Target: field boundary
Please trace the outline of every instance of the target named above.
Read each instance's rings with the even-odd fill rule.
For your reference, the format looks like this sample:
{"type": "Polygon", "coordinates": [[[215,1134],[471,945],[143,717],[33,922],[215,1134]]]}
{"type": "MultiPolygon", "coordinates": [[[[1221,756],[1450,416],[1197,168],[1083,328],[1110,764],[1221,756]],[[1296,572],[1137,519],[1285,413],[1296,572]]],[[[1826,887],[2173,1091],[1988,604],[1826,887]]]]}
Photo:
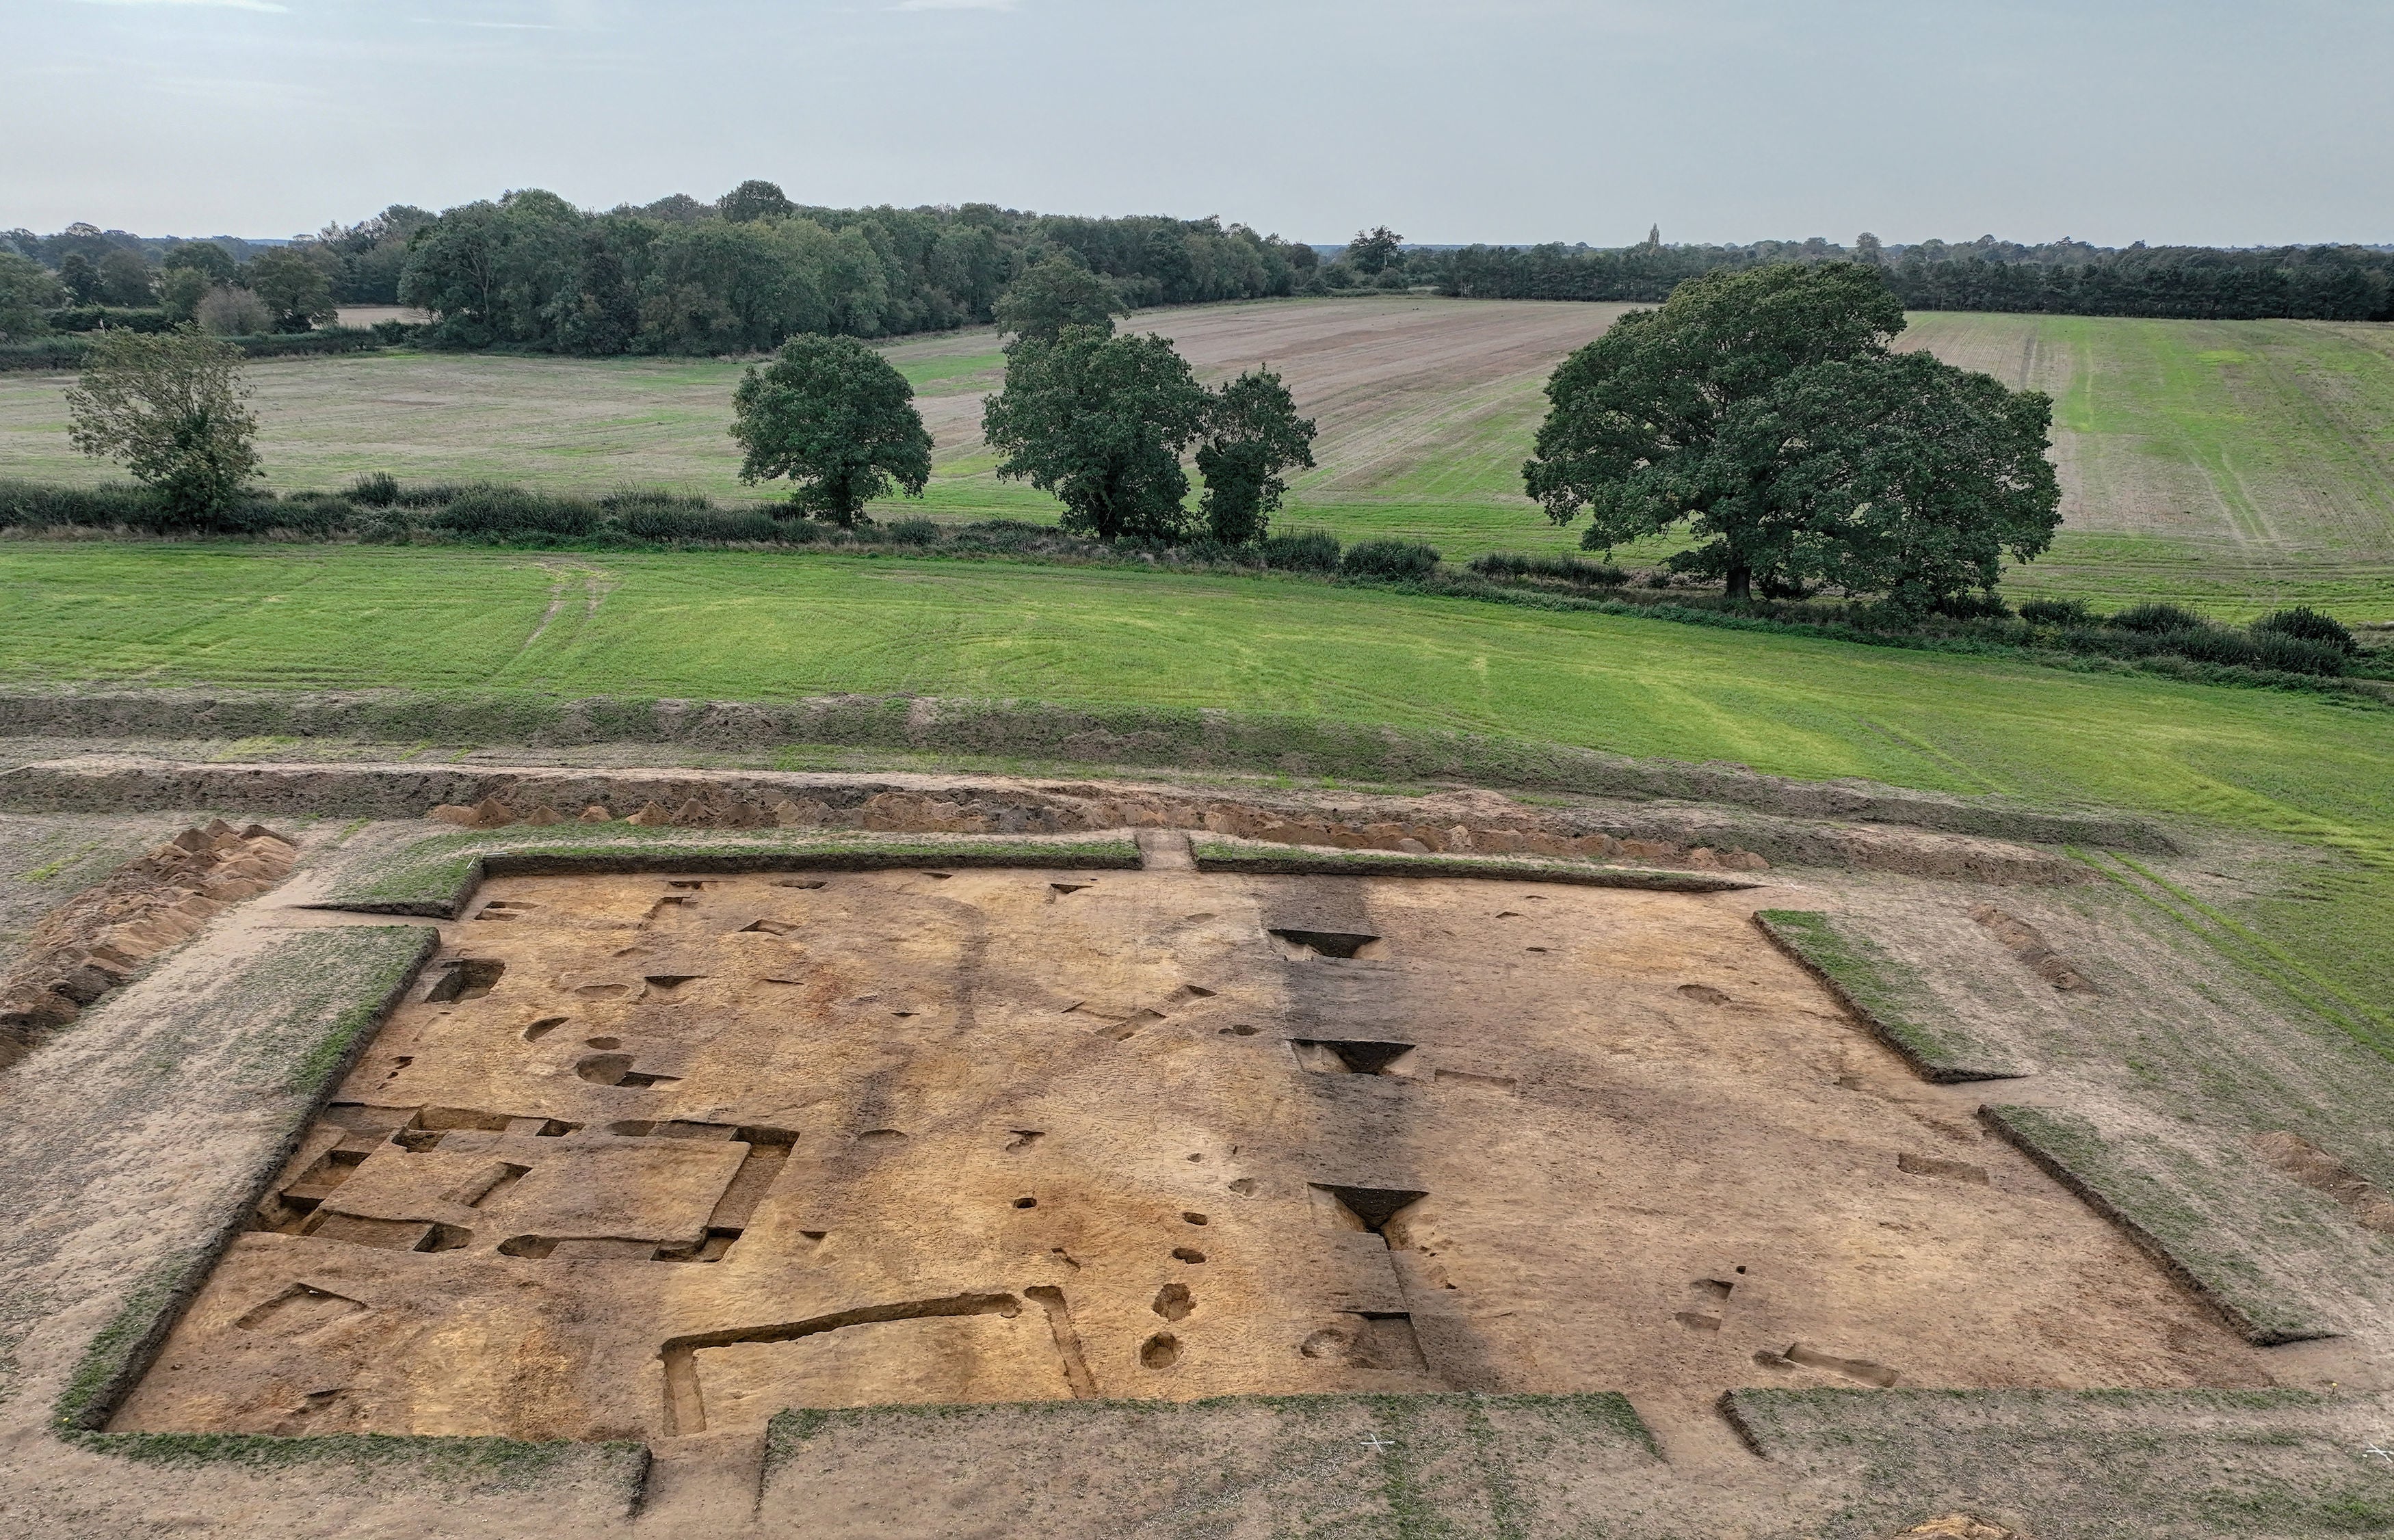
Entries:
{"type": "Polygon", "coordinates": [[[2157,825],[2125,814],[2050,812],[1995,798],[1940,795],[1862,782],[1803,782],[1735,766],[1647,759],[1499,735],[1346,723],[1309,717],[1193,708],[1069,704],[1016,699],[848,694],[770,703],[505,694],[157,691],[93,691],[0,690],[0,736],[203,740],[268,737],[467,745],[676,744],[712,751],[752,752],[814,746],[1016,757],[1064,763],[1361,779],[1394,784],[1451,783],[1489,788],[1719,803],[1782,816],[1903,824],[1945,833],[2052,845],[2079,844],[2166,855],[2179,849],[2157,825]]]}

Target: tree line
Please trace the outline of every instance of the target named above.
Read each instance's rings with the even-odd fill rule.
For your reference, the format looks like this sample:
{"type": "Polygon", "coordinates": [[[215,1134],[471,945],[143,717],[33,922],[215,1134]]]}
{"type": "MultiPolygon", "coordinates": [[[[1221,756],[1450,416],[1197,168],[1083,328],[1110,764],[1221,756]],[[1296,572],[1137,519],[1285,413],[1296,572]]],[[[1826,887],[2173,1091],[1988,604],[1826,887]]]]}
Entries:
{"type": "Polygon", "coordinates": [[[1032,265],[1059,257],[1102,279],[1127,306],[1164,305],[1288,295],[1315,262],[1312,249],[1213,219],[1060,217],[995,208],[800,208],[769,182],[749,181],[709,206],[686,198],[591,215],[546,191],[521,191],[449,210],[410,235],[396,294],[439,318],[439,340],[595,355],[628,352],[709,354],[766,351],[800,334],[881,337],[993,322],[1000,296],[1032,265]]]}
{"type": "Polygon", "coordinates": [[[2346,321],[2394,321],[2394,253],[2349,244],[2231,249],[2178,246],[2103,248],[2068,240],[2033,247],[1984,237],[1973,243],[1888,246],[1865,232],[1848,248],[1821,239],[1734,245],[1664,245],[1658,235],[1640,245],[1605,249],[1553,244],[1528,247],[1473,246],[1452,252],[1409,254],[1411,275],[1452,296],[1660,303],[1690,278],[1775,265],[1851,262],[1874,268],[1906,309],[2198,319],[2287,318],[2346,321]]]}
{"type": "MultiPolygon", "coordinates": [[[[434,345],[511,348],[598,356],[632,352],[709,355],[770,351],[792,335],[890,336],[993,322],[999,297],[1028,268],[1059,256],[1104,280],[1128,307],[1286,296],[1309,286],[1319,259],[1312,247],[1217,219],[1055,217],[972,204],[958,207],[837,209],[797,205],[771,182],[751,180],[709,203],[682,194],[598,214],[535,189],[438,212],[397,204],[357,225],[329,225],[311,239],[273,247],[222,241],[164,243],[79,226],[47,238],[19,230],[0,237],[0,263],[20,258],[7,281],[27,293],[10,335],[32,335],[25,317],[47,303],[163,309],[167,322],[195,318],[201,297],[167,287],[178,265],[225,269],[213,285],[247,292],[246,272],[296,263],[322,279],[321,314],[338,305],[413,305],[434,314],[434,345]]],[[[290,304],[269,301],[279,322],[306,313],[290,304]]]]}

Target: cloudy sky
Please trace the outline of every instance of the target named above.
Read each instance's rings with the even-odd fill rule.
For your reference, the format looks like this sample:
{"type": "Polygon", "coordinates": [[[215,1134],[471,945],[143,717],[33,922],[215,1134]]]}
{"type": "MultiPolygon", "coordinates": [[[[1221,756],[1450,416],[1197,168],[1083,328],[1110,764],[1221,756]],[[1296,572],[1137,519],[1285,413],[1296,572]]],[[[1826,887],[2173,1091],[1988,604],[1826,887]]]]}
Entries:
{"type": "Polygon", "coordinates": [[[1668,240],[1976,237],[2205,243],[2394,242],[2394,7],[2382,0],[1,0],[0,225],[52,230],[76,218],[147,233],[286,235],[403,201],[435,208],[533,185],[598,207],[682,191],[705,198],[754,175],[816,204],[992,202],[1050,212],[1216,214],[1295,238],[1326,242],[1385,221],[1415,241],[1635,241],[1658,221],[1668,240]]]}

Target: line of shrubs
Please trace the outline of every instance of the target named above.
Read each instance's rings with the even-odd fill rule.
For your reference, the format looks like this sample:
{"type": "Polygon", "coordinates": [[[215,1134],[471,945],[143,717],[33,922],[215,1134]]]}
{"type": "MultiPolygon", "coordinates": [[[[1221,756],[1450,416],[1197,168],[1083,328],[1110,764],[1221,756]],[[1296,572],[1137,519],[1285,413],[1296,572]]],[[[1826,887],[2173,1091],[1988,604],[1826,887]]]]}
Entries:
{"type": "Polygon", "coordinates": [[[2227,626],[2177,604],[2146,603],[2106,614],[2077,599],[2029,599],[2012,610],[1998,595],[1967,595],[1942,612],[1921,615],[1862,600],[1730,600],[1716,591],[1680,589],[1668,573],[1656,572],[1633,586],[1633,575],[1618,566],[1563,554],[1491,553],[1472,559],[1469,572],[1494,583],[1547,589],[1607,590],[1609,602],[1649,608],[1715,611],[1794,625],[1828,628],[1862,637],[1961,640],[2027,650],[2128,660],[2176,658],[2204,665],[2328,677],[2374,671],[2360,660],[2358,643],[2348,626],[2306,606],[2279,611],[2243,627],[2227,626]]]}
{"type": "Polygon", "coordinates": [[[407,484],[377,472],[339,492],[252,493],[199,528],[177,522],[150,493],[127,482],[87,489],[0,480],[0,532],[64,530],[310,541],[603,548],[809,546],[1088,564],[1159,566],[1188,571],[1274,571],[1400,586],[1414,592],[1822,635],[1868,642],[2111,660],[2230,681],[2270,676],[2394,678],[2394,668],[2361,652],[2351,632],[2334,618],[2304,607],[2280,611],[2243,627],[2226,626],[2176,604],[2153,603],[2100,614],[2077,599],[2030,599],[2012,612],[1998,597],[1959,607],[1968,613],[1909,615],[1864,601],[1762,600],[1733,604],[1717,592],[1683,588],[1665,573],[1638,579],[1617,566],[1564,554],[1493,553],[1473,559],[1466,572],[1445,568],[1436,548],[1417,541],[1381,539],[1345,545],[1325,531],[1291,531],[1243,547],[1203,539],[1178,543],[1086,540],[1046,525],[1003,519],[949,525],[918,517],[845,529],[810,520],[777,518],[764,507],[722,507],[699,495],[630,488],[589,498],[482,483],[407,484]]]}
{"type": "Polygon", "coordinates": [[[351,539],[376,544],[479,544],[514,546],[836,546],[1214,569],[1261,569],[1419,583],[1439,569],[1440,552],[1419,542],[1377,539],[1348,546],[1319,530],[1282,533],[1244,547],[1203,539],[1176,545],[1126,540],[1109,544],[1065,533],[1051,526],[1003,519],[951,525],[918,517],[848,529],[805,519],[780,519],[763,507],[723,507],[700,495],[636,487],[587,498],[485,483],[402,483],[388,473],[373,473],[339,492],[250,493],[198,526],[178,519],[148,491],[127,482],[85,489],[26,481],[0,481],[0,531],[91,530],[151,534],[322,540],[351,539]]]}
{"type": "MultiPolygon", "coordinates": [[[[379,329],[335,327],[302,333],[226,336],[220,339],[239,348],[245,357],[256,358],[343,354],[374,349],[402,339],[381,337],[379,329]]],[[[23,341],[0,344],[0,372],[59,372],[79,369],[94,342],[88,332],[69,332],[23,341]]],[[[159,328],[133,327],[137,331],[159,328]]]]}

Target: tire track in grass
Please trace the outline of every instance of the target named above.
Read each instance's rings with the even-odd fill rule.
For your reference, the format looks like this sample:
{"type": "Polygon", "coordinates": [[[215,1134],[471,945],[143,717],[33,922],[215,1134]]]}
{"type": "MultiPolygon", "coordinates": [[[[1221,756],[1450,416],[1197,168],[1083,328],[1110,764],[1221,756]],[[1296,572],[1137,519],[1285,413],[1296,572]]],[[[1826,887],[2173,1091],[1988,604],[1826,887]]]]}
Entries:
{"type": "Polygon", "coordinates": [[[2269,981],[2293,999],[2376,1053],[2394,1060],[2394,1015],[2319,975],[2282,948],[2173,883],[2132,857],[2108,850],[2093,855],[2073,848],[2070,853],[2112,883],[2164,915],[2239,968],[2269,981]]]}

